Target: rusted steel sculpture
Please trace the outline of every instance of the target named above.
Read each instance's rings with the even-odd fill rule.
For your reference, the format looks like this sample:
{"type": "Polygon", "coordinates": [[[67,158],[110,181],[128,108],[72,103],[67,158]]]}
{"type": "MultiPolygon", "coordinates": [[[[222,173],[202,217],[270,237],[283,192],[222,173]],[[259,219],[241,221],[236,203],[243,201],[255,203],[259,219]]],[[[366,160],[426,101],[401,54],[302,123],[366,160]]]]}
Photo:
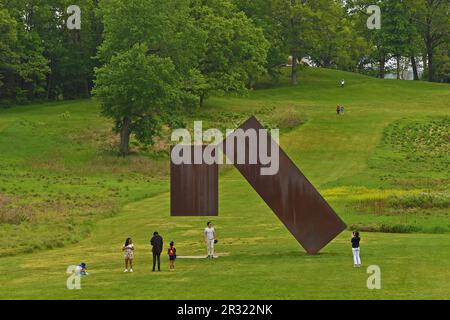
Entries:
{"type": "MultiPolygon", "coordinates": [[[[279,169],[276,175],[260,175],[261,164],[236,164],[236,160],[234,165],[277,216],[307,252],[313,254],[318,252],[328,243],[346,228],[345,224],[286,154],[279,147],[279,169]]],[[[264,129],[254,116],[239,127],[243,130],[253,129],[257,130],[264,129]]],[[[230,154],[226,150],[226,145],[222,144],[225,154],[230,154]]],[[[233,134],[225,139],[234,139],[233,134]]],[[[247,146],[244,150],[250,150],[247,146]]],[[[272,139],[269,134],[268,139],[272,139]]]]}
{"type": "Polygon", "coordinates": [[[202,148],[202,152],[206,146],[183,146],[183,152],[186,152],[189,147],[191,150],[192,164],[184,164],[176,165],[171,161],[170,175],[171,183],[171,216],[218,216],[218,164],[194,164],[194,158],[195,148],[202,148]]]}
{"type": "MultiPolygon", "coordinates": [[[[311,254],[317,253],[340,233],[346,229],[346,225],[338,216],[319,193],[278,145],[279,151],[279,171],[273,175],[261,175],[261,168],[264,167],[259,160],[254,164],[250,164],[250,160],[241,165],[236,161],[238,144],[234,144],[234,152],[227,150],[226,145],[227,139],[236,139],[237,130],[226,138],[219,146],[228,157],[232,158],[234,165],[277,216],[305,250],[311,254]]],[[[172,215],[205,215],[209,208],[218,208],[218,192],[217,165],[186,165],[176,166],[172,163],[171,173],[176,176],[171,178],[172,215]],[[179,182],[183,185],[172,185],[179,182]],[[208,188],[213,191],[208,193],[208,188]]],[[[258,131],[264,129],[254,116],[238,127],[245,132],[250,129],[258,131]]],[[[240,141],[245,143],[246,159],[249,159],[249,141],[244,139],[240,141]]],[[[267,134],[268,143],[277,143],[267,134]]],[[[259,150],[260,143],[258,135],[257,142],[259,150]]],[[[211,210],[215,215],[217,211],[211,210]]]]}

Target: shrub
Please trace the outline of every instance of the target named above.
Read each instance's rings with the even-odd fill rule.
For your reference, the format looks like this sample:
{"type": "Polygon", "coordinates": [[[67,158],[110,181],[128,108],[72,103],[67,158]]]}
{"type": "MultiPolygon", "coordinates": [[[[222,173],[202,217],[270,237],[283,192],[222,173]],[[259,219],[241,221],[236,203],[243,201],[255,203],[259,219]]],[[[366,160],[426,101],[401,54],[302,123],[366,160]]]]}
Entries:
{"type": "Polygon", "coordinates": [[[388,233],[411,233],[420,231],[420,228],[416,226],[410,225],[405,225],[401,224],[391,225],[382,224],[379,228],[380,233],[381,232],[388,233]]]}
{"type": "Polygon", "coordinates": [[[398,208],[408,209],[409,208],[421,208],[425,209],[434,208],[446,208],[450,207],[450,195],[443,193],[419,193],[421,194],[416,194],[400,196],[394,196],[389,199],[388,202],[391,207],[398,208]]]}
{"type": "Polygon", "coordinates": [[[276,118],[276,126],[280,129],[289,129],[294,128],[305,123],[306,121],[304,116],[300,114],[293,108],[290,108],[285,110],[277,117],[276,118]]]}

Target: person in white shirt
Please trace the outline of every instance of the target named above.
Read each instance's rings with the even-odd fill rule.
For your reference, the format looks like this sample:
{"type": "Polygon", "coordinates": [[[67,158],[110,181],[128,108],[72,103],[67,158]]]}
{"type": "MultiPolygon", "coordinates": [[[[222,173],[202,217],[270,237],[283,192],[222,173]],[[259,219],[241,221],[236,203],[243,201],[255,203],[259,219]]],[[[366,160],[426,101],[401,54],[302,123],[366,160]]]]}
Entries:
{"type": "Polygon", "coordinates": [[[213,224],[210,222],[208,222],[204,232],[205,241],[207,245],[207,258],[212,259],[214,258],[214,254],[215,234],[215,230],[213,224]]]}

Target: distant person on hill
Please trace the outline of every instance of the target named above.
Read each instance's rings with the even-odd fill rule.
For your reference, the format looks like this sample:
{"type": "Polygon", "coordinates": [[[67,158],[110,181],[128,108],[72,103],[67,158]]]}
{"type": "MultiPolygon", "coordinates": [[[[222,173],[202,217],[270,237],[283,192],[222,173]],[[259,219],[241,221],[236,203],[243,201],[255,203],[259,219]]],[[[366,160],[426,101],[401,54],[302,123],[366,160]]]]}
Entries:
{"type": "Polygon", "coordinates": [[[168,250],[169,260],[169,264],[170,271],[174,271],[175,266],[174,265],[176,258],[176,248],[174,247],[174,243],[172,240],[170,243],[170,246],[168,250]]]}
{"type": "Polygon", "coordinates": [[[360,250],[360,239],[359,232],[353,232],[353,236],[351,240],[352,246],[353,257],[354,263],[354,267],[361,267],[360,250]]]}
{"type": "Polygon", "coordinates": [[[345,109],[343,104],[340,109],[340,113],[343,114],[345,113],[345,109]]]}
{"type": "Polygon", "coordinates": [[[340,113],[341,108],[340,105],[337,105],[336,111],[337,113],[338,116],[340,113]]]}
{"type": "Polygon", "coordinates": [[[154,273],[156,265],[156,260],[158,264],[158,271],[162,271],[160,269],[160,258],[163,248],[163,238],[155,231],[152,238],[151,237],[150,243],[152,247],[153,259],[153,266],[152,270],[154,273]]]}
{"type": "Polygon", "coordinates": [[[122,248],[122,251],[124,251],[125,267],[124,273],[125,272],[133,272],[133,268],[134,250],[134,245],[131,238],[127,238],[122,248]],[[130,267],[128,269],[128,265],[129,263],[130,267]]]}
{"type": "Polygon", "coordinates": [[[341,83],[341,87],[344,87],[345,85],[345,81],[346,80],[342,79],[340,85],[341,83]]]}
{"type": "Polygon", "coordinates": [[[216,243],[215,238],[215,230],[213,225],[212,222],[208,222],[204,232],[205,241],[207,246],[207,258],[212,259],[214,258],[214,244],[216,243]]]}

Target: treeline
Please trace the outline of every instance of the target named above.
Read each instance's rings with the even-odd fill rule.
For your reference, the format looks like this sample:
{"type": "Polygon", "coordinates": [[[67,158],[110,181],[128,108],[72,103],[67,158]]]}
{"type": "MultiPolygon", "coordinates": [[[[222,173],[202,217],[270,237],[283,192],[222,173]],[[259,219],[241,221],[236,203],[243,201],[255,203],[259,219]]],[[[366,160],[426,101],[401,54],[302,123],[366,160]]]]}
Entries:
{"type": "MultiPolygon", "coordinates": [[[[288,56],[292,57],[292,82],[297,83],[298,66],[297,62],[306,56],[318,66],[363,73],[384,77],[388,60],[395,59],[397,66],[395,71],[400,78],[401,66],[407,60],[413,68],[415,79],[419,79],[419,62],[424,70],[423,80],[450,82],[449,35],[449,0],[268,0],[168,0],[171,11],[167,19],[173,22],[185,5],[189,8],[189,17],[199,22],[191,28],[202,28],[214,34],[221,46],[208,48],[207,61],[196,70],[208,75],[195,89],[202,102],[209,95],[209,86],[224,91],[243,91],[265,72],[276,78],[280,72],[280,67],[286,64],[288,56]],[[379,5],[382,13],[382,28],[378,30],[368,30],[366,23],[368,16],[365,8],[374,4],[379,5]],[[234,55],[235,69],[228,69],[228,73],[221,73],[213,64],[230,60],[227,54],[234,55]],[[237,63],[249,71],[244,75],[238,68],[237,63]],[[240,39],[233,39],[240,32],[248,32],[240,39]],[[244,51],[254,49],[259,45],[260,52],[253,53],[244,51]],[[245,83],[232,82],[237,78],[245,78],[245,83]],[[205,7],[213,8],[214,18],[205,7]],[[246,47],[244,41],[255,41],[246,47]],[[245,50],[236,54],[235,48],[245,50]],[[264,39],[258,39],[262,30],[264,39]],[[256,57],[253,61],[246,57],[256,57]]],[[[152,11],[162,5],[155,1],[76,0],[0,0],[0,100],[2,104],[22,103],[35,100],[71,99],[89,96],[93,87],[94,67],[102,65],[96,50],[102,43],[103,24],[109,19],[107,7],[124,6],[128,12],[142,6],[146,15],[136,12],[132,14],[145,20],[154,18],[152,11]],[[67,30],[66,25],[67,17],[66,8],[73,3],[82,8],[82,30],[67,30]]],[[[138,38],[136,34],[158,32],[158,26],[139,20],[126,21],[129,17],[115,17],[124,30],[121,42],[130,44],[138,38]]],[[[185,20],[175,21],[182,33],[190,29],[183,26],[185,20]]],[[[180,49],[176,46],[171,48],[172,53],[180,49]]],[[[154,43],[154,50],[163,45],[154,43]]]]}
{"type": "Polygon", "coordinates": [[[294,85],[298,82],[299,64],[305,57],[317,66],[363,73],[383,78],[387,72],[396,74],[399,79],[405,61],[413,67],[415,80],[420,80],[419,69],[423,69],[423,80],[450,82],[449,37],[449,0],[184,0],[76,0],[4,0],[0,1],[0,105],[9,105],[38,100],[76,99],[94,94],[100,102],[103,114],[115,120],[115,129],[121,138],[120,153],[129,154],[129,141],[132,134],[143,143],[151,144],[165,126],[174,127],[180,125],[178,116],[193,106],[202,106],[208,96],[228,93],[241,94],[252,88],[261,77],[269,75],[276,80],[290,59],[291,80],[294,85]],[[69,30],[66,25],[68,17],[67,8],[74,3],[81,8],[81,30],[69,30]],[[381,9],[381,29],[368,30],[368,5],[378,5],[381,9]]]}
{"type": "Polygon", "coordinates": [[[93,86],[94,68],[99,63],[95,58],[98,45],[101,43],[102,31],[102,21],[96,16],[97,0],[76,0],[83,11],[82,21],[83,25],[81,30],[68,30],[66,24],[68,16],[66,11],[73,1],[63,0],[0,0],[0,104],[7,105],[38,100],[74,99],[89,96],[93,86]]]}
{"type": "Polygon", "coordinates": [[[395,72],[400,79],[401,65],[407,60],[413,68],[415,80],[419,80],[418,62],[421,62],[423,70],[423,80],[446,82],[450,82],[450,25],[449,20],[450,2],[446,0],[315,0],[235,0],[235,5],[253,19],[257,25],[263,28],[265,36],[271,44],[268,60],[269,70],[274,71],[279,64],[283,62],[287,53],[293,57],[292,80],[295,84],[297,77],[296,58],[308,57],[318,66],[368,74],[383,78],[387,72],[395,72]],[[367,8],[371,5],[378,5],[381,10],[381,30],[370,30],[367,26],[367,8]],[[392,70],[387,70],[388,61],[395,60],[397,66],[392,70]]]}

